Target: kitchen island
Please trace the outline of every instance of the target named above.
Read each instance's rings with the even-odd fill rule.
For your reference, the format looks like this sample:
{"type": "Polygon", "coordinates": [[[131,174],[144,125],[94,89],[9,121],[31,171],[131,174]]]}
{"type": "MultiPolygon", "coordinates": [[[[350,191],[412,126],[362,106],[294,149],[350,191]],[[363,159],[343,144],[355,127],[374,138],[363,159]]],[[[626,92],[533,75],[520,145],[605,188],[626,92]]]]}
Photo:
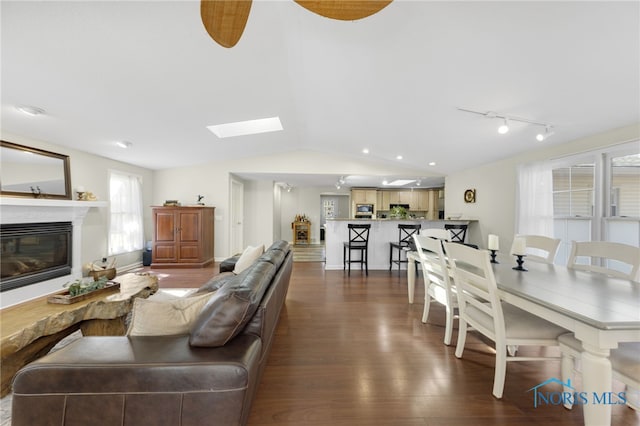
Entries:
{"type": "MultiPolygon", "coordinates": [[[[389,270],[389,263],[390,241],[398,242],[398,224],[421,224],[421,229],[434,228],[444,229],[445,224],[456,224],[471,225],[476,219],[461,218],[454,220],[399,219],[328,219],[325,226],[325,269],[330,270],[343,269],[343,243],[349,240],[347,224],[351,223],[362,224],[370,223],[368,267],[369,270],[389,270]]],[[[406,269],[406,264],[401,264],[402,269],[406,269]]]]}

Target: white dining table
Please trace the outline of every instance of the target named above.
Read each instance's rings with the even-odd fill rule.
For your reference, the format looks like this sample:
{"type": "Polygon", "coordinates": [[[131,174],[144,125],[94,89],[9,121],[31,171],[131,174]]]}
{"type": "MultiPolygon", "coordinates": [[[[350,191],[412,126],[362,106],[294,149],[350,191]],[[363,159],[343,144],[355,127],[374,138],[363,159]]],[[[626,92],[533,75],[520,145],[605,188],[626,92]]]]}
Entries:
{"type": "MultiPolygon", "coordinates": [[[[615,349],[620,342],[640,342],[640,283],[601,274],[578,271],[563,266],[524,261],[528,271],[519,271],[512,269],[516,265],[515,258],[505,255],[499,255],[497,264],[492,264],[501,299],[563,327],[572,332],[582,343],[582,375],[583,389],[591,394],[595,392],[599,395],[612,390],[612,368],[608,358],[611,349],[615,349]]],[[[600,403],[583,404],[585,425],[604,426],[611,424],[611,405],[600,403]]],[[[415,282],[415,268],[413,264],[417,259],[417,253],[411,253],[408,257],[408,283],[409,303],[413,303],[415,282]]]]}

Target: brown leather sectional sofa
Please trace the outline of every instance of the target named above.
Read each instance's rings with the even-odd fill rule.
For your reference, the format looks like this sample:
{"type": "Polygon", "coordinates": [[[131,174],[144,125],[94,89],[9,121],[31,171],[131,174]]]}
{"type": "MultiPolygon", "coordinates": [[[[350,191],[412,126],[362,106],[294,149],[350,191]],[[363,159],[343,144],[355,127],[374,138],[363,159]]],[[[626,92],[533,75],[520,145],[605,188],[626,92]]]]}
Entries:
{"type": "Polygon", "coordinates": [[[251,267],[237,275],[229,274],[216,277],[198,291],[217,291],[202,311],[189,335],[155,336],[82,337],[75,342],[26,366],[15,377],[13,384],[12,426],[70,425],[172,425],[189,426],[246,424],[267,359],[280,313],[286,297],[292,268],[292,253],[286,241],[275,242],[251,267]]]}

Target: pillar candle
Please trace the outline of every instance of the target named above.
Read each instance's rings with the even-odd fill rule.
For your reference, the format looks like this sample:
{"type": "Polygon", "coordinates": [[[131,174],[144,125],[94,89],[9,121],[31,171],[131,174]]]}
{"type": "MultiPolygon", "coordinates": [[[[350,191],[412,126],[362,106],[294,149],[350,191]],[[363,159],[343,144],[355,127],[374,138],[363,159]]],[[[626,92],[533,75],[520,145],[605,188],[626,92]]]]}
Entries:
{"type": "Polygon", "coordinates": [[[491,250],[499,250],[499,239],[497,235],[490,234],[489,236],[488,234],[488,249],[491,250]]]}
{"type": "Polygon", "coordinates": [[[512,250],[512,254],[517,255],[525,255],[526,249],[526,242],[525,238],[521,237],[516,237],[514,240],[512,250]]]}

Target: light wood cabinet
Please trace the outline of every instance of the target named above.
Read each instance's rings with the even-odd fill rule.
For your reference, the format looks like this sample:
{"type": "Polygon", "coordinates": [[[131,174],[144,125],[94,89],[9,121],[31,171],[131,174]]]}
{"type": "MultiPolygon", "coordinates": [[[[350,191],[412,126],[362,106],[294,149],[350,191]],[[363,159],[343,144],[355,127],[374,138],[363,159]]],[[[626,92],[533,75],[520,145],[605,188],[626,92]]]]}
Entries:
{"type": "Polygon", "coordinates": [[[409,204],[411,209],[413,209],[413,206],[411,206],[412,196],[413,192],[411,191],[398,191],[398,203],[401,204],[409,204]]]}
{"type": "Polygon", "coordinates": [[[374,189],[352,189],[351,194],[352,203],[359,204],[376,204],[377,200],[377,191],[374,189]]]}
{"type": "Polygon", "coordinates": [[[152,211],[154,228],[152,250],[152,267],[204,267],[214,262],[214,207],[183,207],[153,207],[152,211]]]}
{"type": "Polygon", "coordinates": [[[411,210],[416,211],[426,211],[430,210],[429,199],[429,191],[423,190],[419,190],[411,192],[411,199],[410,206],[411,210]]]}
{"type": "Polygon", "coordinates": [[[293,244],[310,244],[311,222],[307,221],[292,222],[293,240],[293,244]]]}

